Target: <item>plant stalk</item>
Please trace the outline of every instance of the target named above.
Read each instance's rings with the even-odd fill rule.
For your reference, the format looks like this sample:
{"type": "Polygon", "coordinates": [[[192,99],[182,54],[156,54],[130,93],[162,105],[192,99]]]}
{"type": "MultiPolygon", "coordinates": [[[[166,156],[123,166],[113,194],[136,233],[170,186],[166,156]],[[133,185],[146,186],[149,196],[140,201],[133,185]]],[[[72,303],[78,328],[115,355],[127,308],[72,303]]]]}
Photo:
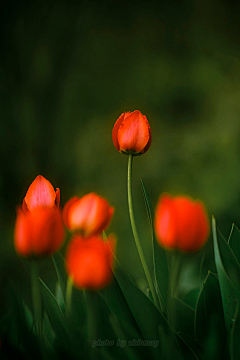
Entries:
{"type": "Polygon", "coordinates": [[[154,285],[152,281],[149,269],[142,249],[137,231],[134,215],[133,207],[132,202],[132,169],[133,155],[129,153],[128,162],[128,202],[130,219],[132,230],[136,245],[140,258],[144,271],[145,275],[147,279],[148,283],[153,299],[154,303],[157,308],[159,308],[159,306],[155,289],[154,285]]]}
{"type": "Polygon", "coordinates": [[[66,292],[66,311],[69,316],[71,313],[71,307],[72,297],[72,293],[73,283],[71,277],[69,276],[67,281],[66,292]]]}
{"type": "Polygon", "coordinates": [[[38,336],[41,336],[42,330],[42,302],[40,288],[40,284],[38,276],[38,264],[37,262],[34,258],[31,263],[31,275],[32,295],[33,310],[34,316],[36,329],[38,336]]]}

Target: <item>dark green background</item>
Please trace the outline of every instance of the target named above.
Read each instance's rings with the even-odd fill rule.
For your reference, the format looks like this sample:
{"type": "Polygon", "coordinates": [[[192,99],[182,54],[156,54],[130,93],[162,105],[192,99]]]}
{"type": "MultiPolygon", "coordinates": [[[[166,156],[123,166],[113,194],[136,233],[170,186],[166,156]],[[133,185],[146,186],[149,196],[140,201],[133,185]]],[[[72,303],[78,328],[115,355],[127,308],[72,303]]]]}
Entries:
{"type": "MultiPolygon", "coordinates": [[[[154,207],[160,194],[165,190],[175,195],[179,193],[202,199],[206,205],[209,215],[214,214],[223,233],[228,236],[232,222],[240,227],[240,24],[239,19],[240,5],[238,1],[216,1],[212,0],[182,1],[46,1],[34,2],[28,1],[10,2],[2,7],[0,14],[0,42],[1,47],[0,68],[0,217],[1,231],[0,254],[0,287],[3,292],[9,279],[13,278],[26,284],[13,245],[13,230],[15,218],[15,206],[21,202],[30,184],[39,173],[61,189],[61,206],[73,195],[94,191],[107,198],[115,208],[115,215],[108,232],[114,232],[118,237],[117,255],[135,279],[141,279],[142,273],[132,237],[127,208],[126,183],[127,157],[117,152],[112,142],[111,133],[114,124],[121,112],[139,109],[147,116],[152,130],[152,145],[145,155],[134,159],[133,194],[140,235],[150,262],[151,256],[149,233],[139,178],[143,178],[154,207]]],[[[52,273],[50,262],[44,261],[45,277],[52,273]]]]}

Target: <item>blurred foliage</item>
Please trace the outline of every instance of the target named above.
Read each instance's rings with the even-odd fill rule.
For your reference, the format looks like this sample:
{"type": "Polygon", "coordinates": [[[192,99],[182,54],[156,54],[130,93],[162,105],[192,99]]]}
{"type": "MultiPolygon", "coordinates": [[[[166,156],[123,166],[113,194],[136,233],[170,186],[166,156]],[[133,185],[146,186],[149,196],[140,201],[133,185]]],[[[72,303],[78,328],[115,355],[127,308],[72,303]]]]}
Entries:
{"type": "MultiPolygon", "coordinates": [[[[126,181],[127,157],[118,154],[112,143],[111,132],[116,119],[124,111],[141,110],[147,117],[151,125],[153,140],[150,150],[143,156],[135,158],[133,166],[134,204],[143,246],[151,260],[150,238],[139,178],[143,178],[154,207],[161,192],[168,191],[174,195],[182,193],[204,200],[209,213],[216,216],[220,229],[227,238],[233,221],[240,227],[240,155],[240,58],[239,17],[240,3],[234,0],[158,1],[45,1],[35,2],[25,1],[6,3],[2,6],[0,14],[0,41],[1,47],[0,70],[0,162],[0,223],[1,227],[0,262],[0,286],[2,290],[9,277],[24,277],[12,244],[12,235],[15,217],[15,205],[21,203],[29,185],[38,174],[42,174],[61,190],[61,206],[73,195],[94,191],[107,198],[116,209],[110,230],[116,233],[118,240],[118,256],[134,278],[141,277],[142,273],[132,237],[127,208],[126,181]]],[[[205,258],[206,270],[215,266],[210,255],[205,258]]],[[[44,267],[46,273],[51,274],[51,265],[44,267]]],[[[212,242],[207,245],[212,255],[212,242]]],[[[199,267],[201,256],[196,255],[199,267]]],[[[189,261],[192,268],[197,265],[189,261]]]]}

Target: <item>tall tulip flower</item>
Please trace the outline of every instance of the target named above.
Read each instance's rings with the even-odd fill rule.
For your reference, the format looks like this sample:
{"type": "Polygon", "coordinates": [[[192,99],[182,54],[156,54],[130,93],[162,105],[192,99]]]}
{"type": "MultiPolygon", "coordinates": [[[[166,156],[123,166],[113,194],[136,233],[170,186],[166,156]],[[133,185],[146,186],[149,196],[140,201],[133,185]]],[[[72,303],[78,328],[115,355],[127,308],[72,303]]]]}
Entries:
{"type": "Polygon", "coordinates": [[[112,131],[112,138],[114,145],[119,152],[128,155],[128,200],[130,220],[134,238],[139,255],[153,298],[155,305],[158,306],[157,296],[145,256],[141,246],[136,226],[132,202],[132,167],[133,157],[143,154],[149,149],[152,140],[151,129],[148,121],[145,115],[144,115],[138,110],[131,112],[125,112],[121,114],[117,121],[116,121],[112,131]]]}
{"type": "MultiPolygon", "coordinates": [[[[61,213],[59,209],[60,197],[60,193],[59,188],[55,191],[51,183],[39,174],[30,186],[23,201],[22,208],[17,208],[17,215],[14,233],[14,243],[16,252],[21,256],[32,258],[47,256],[57,251],[62,245],[64,238],[64,228],[61,213]]],[[[32,302],[33,304],[34,320],[37,333],[41,337],[42,327],[42,318],[41,295],[38,276],[38,263],[35,258],[31,263],[32,302]]]]}
{"type": "Polygon", "coordinates": [[[70,199],[65,205],[63,209],[63,219],[66,226],[68,228],[72,231],[77,231],[87,237],[98,234],[107,228],[113,216],[114,208],[109,205],[106,199],[97,195],[96,193],[92,192],[80,198],[76,196],[70,199]]]}
{"type": "Polygon", "coordinates": [[[114,264],[115,239],[110,236],[106,242],[103,242],[102,238],[96,235],[87,239],[79,235],[74,235],[69,244],[66,255],[66,267],[68,275],[76,287],[89,290],[98,290],[108,285],[112,278],[112,268],[114,264]]]}
{"type": "Polygon", "coordinates": [[[59,211],[60,193],[59,188],[55,191],[51,183],[39,174],[29,187],[23,202],[22,209],[17,207],[17,215],[14,234],[15,249],[19,255],[28,257],[33,256],[39,257],[49,255],[58,250],[62,244],[64,237],[64,229],[60,209],[59,211]]]}
{"type": "Polygon", "coordinates": [[[112,137],[114,145],[118,151],[125,154],[140,155],[145,153],[149,148],[151,144],[152,139],[150,126],[146,117],[138,110],[131,112],[125,112],[119,117],[114,126],[112,133],[112,137]]]}
{"type": "Polygon", "coordinates": [[[178,196],[174,198],[167,194],[163,194],[159,199],[156,209],[155,218],[155,230],[158,241],[164,247],[168,249],[174,249],[186,252],[196,252],[206,243],[209,233],[209,222],[205,208],[201,201],[194,201],[190,198],[185,196],[178,196]]]}
{"type": "Polygon", "coordinates": [[[58,187],[55,191],[51,183],[41,175],[38,175],[35,180],[31,184],[23,201],[23,205],[22,206],[25,213],[26,213],[40,207],[46,207],[50,208],[59,207],[60,199],[60,191],[58,187]]]}
{"type": "Polygon", "coordinates": [[[59,208],[53,208],[55,209],[41,207],[25,214],[20,207],[17,210],[17,216],[15,225],[14,238],[16,252],[21,256],[30,257],[32,256],[37,257],[47,256],[57,251],[62,245],[64,238],[64,229],[61,214],[59,208]]]}

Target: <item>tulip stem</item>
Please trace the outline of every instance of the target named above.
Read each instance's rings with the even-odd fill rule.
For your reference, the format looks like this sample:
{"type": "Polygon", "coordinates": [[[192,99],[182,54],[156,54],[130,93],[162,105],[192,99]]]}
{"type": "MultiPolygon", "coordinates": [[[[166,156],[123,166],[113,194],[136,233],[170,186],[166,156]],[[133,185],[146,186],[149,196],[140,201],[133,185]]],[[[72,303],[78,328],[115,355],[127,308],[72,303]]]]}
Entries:
{"type": "Polygon", "coordinates": [[[154,303],[157,308],[159,308],[159,303],[158,305],[157,297],[153,282],[152,281],[150,273],[141,245],[137,231],[134,215],[133,207],[132,202],[132,169],[133,155],[129,153],[128,162],[128,202],[130,219],[132,230],[136,245],[139,255],[148,283],[153,299],[154,303]]]}
{"type": "Polygon", "coordinates": [[[36,331],[39,337],[40,335],[41,337],[42,323],[42,302],[40,288],[40,284],[38,276],[38,264],[37,262],[34,258],[31,263],[31,276],[32,294],[32,298],[33,310],[35,321],[36,331]]]}
{"type": "Polygon", "coordinates": [[[173,251],[171,262],[172,280],[172,296],[175,297],[177,296],[179,279],[180,277],[180,269],[181,255],[177,249],[174,253],[173,251]]]}
{"type": "Polygon", "coordinates": [[[73,283],[71,277],[69,276],[67,281],[66,292],[66,310],[68,315],[70,315],[71,311],[72,294],[73,283]]]}

